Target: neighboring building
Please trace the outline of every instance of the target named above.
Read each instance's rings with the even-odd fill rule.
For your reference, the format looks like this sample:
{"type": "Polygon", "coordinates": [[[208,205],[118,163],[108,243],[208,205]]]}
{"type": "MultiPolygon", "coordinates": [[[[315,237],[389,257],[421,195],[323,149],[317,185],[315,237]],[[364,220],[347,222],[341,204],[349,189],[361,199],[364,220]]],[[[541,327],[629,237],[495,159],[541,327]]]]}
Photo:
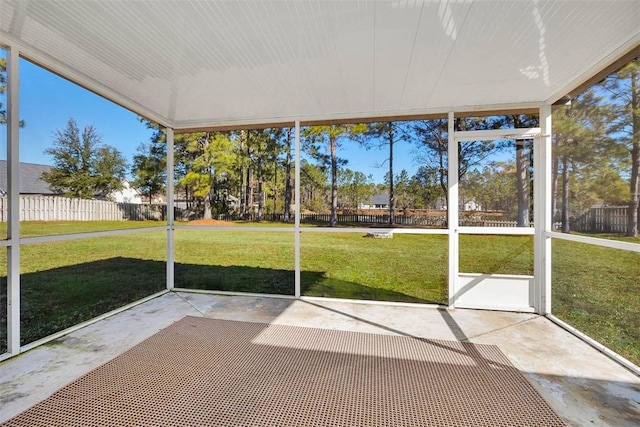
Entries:
{"type": "Polygon", "coordinates": [[[389,209],[389,194],[381,193],[382,194],[377,194],[372,197],[369,204],[363,203],[359,204],[359,209],[367,210],[378,209],[389,209]]]}
{"type": "Polygon", "coordinates": [[[372,200],[373,208],[374,209],[389,209],[390,199],[389,194],[378,194],[374,195],[372,200]]]}
{"type": "MultiPolygon", "coordinates": [[[[22,195],[32,195],[55,196],[61,194],[51,188],[41,177],[44,172],[49,172],[52,167],[48,165],[21,162],[19,166],[19,193],[22,195]]],[[[142,203],[141,194],[137,189],[131,187],[128,181],[123,181],[124,188],[111,194],[109,197],[117,202],[131,203],[138,204],[142,203]]],[[[8,169],[7,160],[0,160],[0,196],[6,195],[8,191],[8,182],[7,177],[8,169]]]]}
{"type": "Polygon", "coordinates": [[[442,211],[446,211],[448,208],[446,200],[442,199],[440,199],[436,202],[435,206],[435,210],[442,211]]]}
{"type": "MultiPolygon", "coordinates": [[[[50,185],[41,179],[42,173],[47,172],[51,170],[51,166],[45,165],[21,162],[19,166],[19,193],[25,195],[56,195],[57,193],[48,186],[50,185]]],[[[0,195],[5,196],[8,191],[8,182],[7,177],[8,169],[6,160],[0,160],[0,195]]]]}
{"type": "Polygon", "coordinates": [[[227,197],[229,209],[239,209],[241,205],[240,200],[240,199],[232,195],[228,195],[227,197]]]}
{"type": "Polygon", "coordinates": [[[466,202],[459,205],[459,210],[464,211],[480,211],[482,210],[482,206],[474,200],[472,199],[473,200],[466,201],[466,202]]]}
{"type": "Polygon", "coordinates": [[[109,199],[119,203],[142,204],[142,195],[138,189],[131,187],[130,183],[126,179],[123,183],[123,189],[113,192],[109,195],[109,199]]]}

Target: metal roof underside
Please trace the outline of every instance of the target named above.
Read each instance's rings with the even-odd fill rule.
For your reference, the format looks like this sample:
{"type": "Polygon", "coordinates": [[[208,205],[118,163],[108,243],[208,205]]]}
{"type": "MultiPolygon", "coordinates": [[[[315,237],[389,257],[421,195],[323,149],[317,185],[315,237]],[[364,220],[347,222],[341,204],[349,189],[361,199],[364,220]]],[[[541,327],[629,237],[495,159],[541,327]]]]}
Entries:
{"type": "Polygon", "coordinates": [[[502,1],[476,0],[318,1],[126,1],[34,1],[0,0],[0,43],[17,47],[23,56],[142,115],[179,130],[206,127],[318,121],[438,114],[454,111],[465,111],[533,108],[558,99],[640,44],[640,0],[590,1],[524,0],[502,1]]]}

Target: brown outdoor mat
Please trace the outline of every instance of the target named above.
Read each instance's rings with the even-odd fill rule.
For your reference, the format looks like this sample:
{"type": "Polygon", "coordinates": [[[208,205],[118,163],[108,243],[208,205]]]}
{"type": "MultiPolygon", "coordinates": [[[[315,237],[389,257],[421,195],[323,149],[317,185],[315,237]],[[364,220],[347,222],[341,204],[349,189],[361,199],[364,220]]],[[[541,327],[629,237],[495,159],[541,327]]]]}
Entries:
{"type": "Polygon", "coordinates": [[[7,422],[3,426],[305,426],[559,426],[564,424],[529,383],[496,346],[289,326],[185,317],[126,352],[61,389],[50,397],[7,422]]]}

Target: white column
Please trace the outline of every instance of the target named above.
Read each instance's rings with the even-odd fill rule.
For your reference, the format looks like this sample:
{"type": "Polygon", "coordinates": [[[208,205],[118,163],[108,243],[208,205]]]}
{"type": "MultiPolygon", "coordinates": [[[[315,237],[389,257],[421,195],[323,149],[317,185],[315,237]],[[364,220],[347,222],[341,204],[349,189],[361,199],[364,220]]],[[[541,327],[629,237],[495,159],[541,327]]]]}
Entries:
{"type": "Polygon", "coordinates": [[[547,234],[552,229],[552,214],[551,210],[552,202],[551,180],[552,164],[552,113],[550,105],[545,105],[540,108],[539,114],[540,118],[541,136],[535,140],[534,153],[534,225],[535,229],[534,244],[534,284],[535,288],[534,297],[534,309],[540,314],[546,314],[551,313],[551,239],[547,234]]]}
{"type": "Polygon", "coordinates": [[[300,232],[301,234],[300,225],[300,179],[301,161],[300,152],[301,148],[300,137],[300,122],[295,120],[295,188],[295,204],[294,202],[295,210],[294,222],[295,244],[295,297],[300,299],[301,293],[301,281],[300,232]]]}
{"type": "Polygon", "coordinates": [[[458,144],[455,139],[454,112],[449,112],[448,117],[448,205],[447,207],[448,227],[449,236],[448,243],[449,279],[448,286],[448,304],[450,308],[454,308],[456,300],[455,294],[458,288],[459,262],[458,256],[459,248],[458,219],[458,144]]]}
{"type": "Polygon", "coordinates": [[[7,176],[9,193],[8,204],[8,213],[7,236],[9,240],[7,266],[7,330],[7,349],[9,354],[16,354],[20,352],[20,238],[19,234],[20,222],[19,165],[19,51],[15,48],[8,48],[6,52],[7,71],[6,75],[7,79],[7,153],[8,163],[7,176]]]}
{"type": "Polygon", "coordinates": [[[173,289],[175,285],[174,262],[175,257],[174,242],[174,161],[174,132],[172,128],[166,128],[167,159],[166,170],[167,181],[166,186],[167,208],[167,254],[166,285],[167,289],[173,289]]]}

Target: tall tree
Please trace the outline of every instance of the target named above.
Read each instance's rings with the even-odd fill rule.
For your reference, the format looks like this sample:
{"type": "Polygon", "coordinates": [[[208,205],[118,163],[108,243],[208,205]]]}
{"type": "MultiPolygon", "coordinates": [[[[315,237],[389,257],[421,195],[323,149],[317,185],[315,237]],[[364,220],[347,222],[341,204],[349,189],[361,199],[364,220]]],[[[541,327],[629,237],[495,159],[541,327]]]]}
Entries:
{"type": "Polygon", "coordinates": [[[424,166],[419,167],[415,174],[411,177],[409,185],[411,195],[412,195],[416,208],[425,209],[437,209],[442,207],[442,202],[446,200],[446,192],[442,187],[440,180],[441,176],[437,168],[424,166]]]}
{"type": "Polygon", "coordinates": [[[246,162],[246,178],[244,178],[245,188],[244,198],[243,207],[244,205],[243,215],[245,216],[250,214],[252,210],[254,201],[254,186],[253,177],[254,177],[252,161],[251,161],[253,150],[251,142],[251,132],[247,130],[244,134],[242,149],[243,148],[242,157],[246,162]]]}
{"type": "Polygon", "coordinates": [[[137,151],[133,158],[132,170],[131,171],[134,178],[132,185],[141,191],[142,194],[148,198],[150,204],[153,196],[165,192],[166,180],[166,142],[158,140],[153,140],[150,142],[142,143],[138,146],[137,151]]]}
{"type": "Polygon", "coordinates": [[[280,147],[277,140],[276,130],[268,128],[252,131],[251,146],[251,159],[254,165],[256,173],[258,196],[258,207],[257,212],[258,220],[262,221],[264,216],[266,196],[266,189],[270,179],[269,174],[277,175],[277,160],[279,155],[280,147]],[[276,169],[270,168],[268,163],[273,163],[276,169]]]}
{"type": "MultiPolygon", "coordinates": [[[[440,185],[446,202],[448,202],[448,119],[435,119],[431,120],[415,121],[413,129],[416,135],[417,153],[417,159],[430,169],[437,170],[440,185]]],[[[485,160],[502,151],[509,144],[505,141],[465,141],[458,144],[458,179],[461,180],[468,172],[481,165],[485,160]]],[[[504,125],[506,121],[505,117],[482,117],[478,118],[456,118],[454,126],[460,131],[497,129],[504,125]]]]}
{"type": "MultiPolygon", "coordinates": [[[[6,58],[0,58],[0,95],[4,94],[6,90],[6,58]]],[[[7,120],[6,111],[4,107],[2,102],[0,102],[0,125],[6,124],[6,118],[7,120]]],[[[20,120],[19,125],[20,127],[24,127],[25,123],[23,120],[20,120]]]]}
{"type": "Polygon", "coordinates": [[[96,197],[108,197],[112,192],[122,189],[127,165],[125,159],[117,149],[103,143],[95,128],[91,125],[85,126],[81,134],[74,119],[70,118],[65,129],[55,131],[53,146],[44,151],[53,158],[53,166],[51,170],[42,174],[42,179],[49,184],[51,188],[69,197],[73,197],[89,199],[96,197]]]}
{"type": "Polygon", "coordinates": [[[517,179],[516,165],[513,161],[507,162],[492,161],[481,169],[475,169],[471,170],[463,177],[460,192],[461,200],[466,202],[474,201],[480,205],[483,210],[496,211],[503,212],[509,220],[517,219],[518,213],[518,195],[514,193],[515,183],[517,179]]]}
{"type": "Polygon", "coordinates": [[[397,193],[396,202],[401,210],[406,214],[407,209],[409,209],[413,202],[410,192],[410,178],[407,171],[403,168],[400,173],[396,175],[395,180],[397,187],[396,189],[397,193]]]}
{"type": "Polygon", "coordinates": [[[340,198],[342,206],[356,212],[361,204],[370,199],[373,194],[374,184],[371,176],[367,177],[362,171],[354,171],[348,168],[339,170],[339,177],[341,198],[340,198]]]}
{"type": "Polygon", "coordinates": [[[194,196],[201,198],[203,206],[203,219],[212,219],[212,208],[215,202],[219,209],[224,209],[227,204],[226,195],[219,190],[226,186],[230,173],[234,168],[235,159],[232,148],[232,144],[227,134],[203,132],[190,135],[187,139],[187,151],[196,155],[186,175],[180,181],[192,189],[194,196]]]}
{"type": "MultiPolygon", "coordinates": [[[[531,220],[531,202],[532,196],[531,192],[532,188],[531,183],[531,165],[532,145],[525,140],[515,140],[516,185],[518,205],[517,215],[516,219],[518,227],[528,227],[531,220]]],[[[529,128],[539,126],[539,120],[537,116],[521,114],[519,115],[506,116],[506,121],[511,124],[515,128],[529,128]]]]}
{"type": "MultiPolygon", "coordinates": [[[[417,153],[417,160],[423,164],[425,169],[423,172],[430,170],[435,172],[437,176],[437,181],[441,189],[441,193],[444,199],[446,205],[448,198],[448,181],[447,177],[448,169],[448,123],[447,119],[435,119],[419,121],[414,123],[414,131],[416,135],[417,153]]],[[[420,178],[426,178],[425,175],[420,178]]]]}
{"type": "Polygon", "coordinates": [[[241,130],[236,133],[233,149],[238,160],[237,164],[236,173],[239,177],[238,188],[237,193],[240,204],[239,207],[240,214],[245,218],[249,213],[253,202],[249,200],[249,181],[251,168],[250,159],[250,154],[248,146],[249,132],[246,130],[241,130]]]}
{"type": "Polygon", "coordinates": [[[619,141],[625,146],[628,151],[630,158],[629,193],[627,231],[627,236],[637,236],[640,219],[640,57],[636,57],[617,72],[611,74],[604,81],[603,86],[609,93],[615,109],[617,117],[611,130],[614,134],[620,134],[619,141]]]}
{"type": "Polygon", "coordinates": [[[290,127],[285,129],[284,134],[284,138],[285,164],[285,179],[284,202],[284,221],[288,223],[291,219],[290,217],[291,209],[290,210],[293,198],[294,183],[292,177],[292,142],[293,128],[290,127]]]}
{"type": "Polygon", "coordinates": [[[389,224],[393,224],[395,220],[396,199],[395,190],[394,161],[394,146],[395,144],[408,138],[408,123],[399,121],[389,121],[387,122],[380,122],[368,123],[365,135],[365,146],[369,149],[372,145],[376,145],[380,148],[387,146],[389,151],[388,158],[384,161],[388,163],[388,168],[389,214],[389,224]]]}
{"type": "Polygon", "coordinates": [[[310,163],[305,159],[301,159],[300,182],[301,201],[300,199],[301,210],[305,209],[314,212],[322,212],[326,207],[327,192],[328,188],[327,182],[326,169],[321,165],[315,165],[310,163]]]}
{"type": "Polygon", "coordinates": [[[340,161],[337,155],[337,149],[342,141],[348,139],[353,139],[366,131],[366,125],[362,124],[350,124],[347,125],[313,126],[306,128],[303,133],[306,139],[306,145],[310,155],[326,165],[330,165],[331,181],[331,203],[330,226],[337,226],[338,179],[338,169],[340,161]]]}
{"type": "Polygon", "coordinates": [[[572,193],[577,194],[575,190],[591,179],[597,178],[598,172],[602,170],[610,160],[610,149],[613,140],[608,135],[607,124],[611,121],[610,110],[599,94],[593,88],[584,92],[571,101],[569,106],[554,111],[553,144],[554,166],[558,168],[553,173],[562,188],[554,188],[553,192],[557,197],[554,206],[560,206],[561,232],[569,233],[571,218],[580,215],[584,209],[594,203],[595,199],[591,200],[587,206],[577,206],[578,199],[585,196],[571,198],[572,193]],[[571,207],[571,199],[576,206],[571,207]]]}

